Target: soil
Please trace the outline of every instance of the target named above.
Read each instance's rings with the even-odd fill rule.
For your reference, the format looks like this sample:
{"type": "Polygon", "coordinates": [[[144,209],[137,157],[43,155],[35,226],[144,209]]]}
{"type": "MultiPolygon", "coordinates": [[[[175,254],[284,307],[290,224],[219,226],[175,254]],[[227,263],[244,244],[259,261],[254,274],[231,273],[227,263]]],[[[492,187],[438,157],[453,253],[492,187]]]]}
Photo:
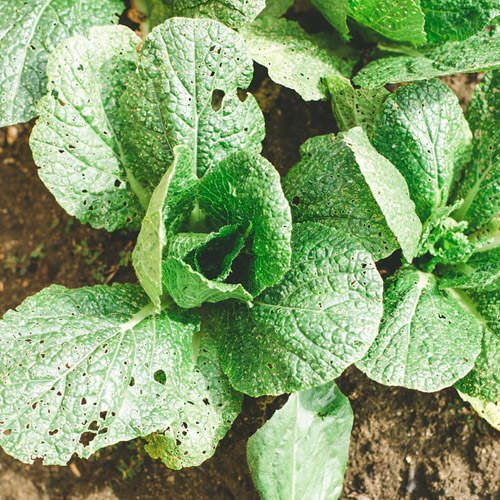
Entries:
{"type": "MultiPolygon", "coordinates": [[[[339,385],[353,405],[355,420],[342,500],[450,499],[463,500],[500,500],[500,435],[482,420],[450,389],[433,394],[423,394],[399,388],[384,387],[369,380],[352,367],[339,380],[339,385]]],[[[124,231],[111,234],[82,225],[63,212],[38,178],[28,144],[31,124],[0,129],[0,314],[17,305],[26,297],[55,282],[72,288],[100,283],[136,281],[129,259],[136,235],[124,231]]],[[[103,450],[90,460],[72,459],[69,467],[46,467],[38,463],[26,466],[0,451],[0,500],[259,500],[246,466],[245,451],[246,440],[284,402],[283,398],[245,399],[244,410],[212,458],[197,468],[173,472],[144,454],[140,440],[122,444],[103,450]]],[[[336,131],[328,103],[305,103],[293,92],[274,85],[259,67],[252,89],[266,114],[267,132],[264,154],[283,174],[297,161],[299,145],[308,137],[336,131]]],[[[448,80],[464,104],[468,101],[476,76],[448,80]]]]}

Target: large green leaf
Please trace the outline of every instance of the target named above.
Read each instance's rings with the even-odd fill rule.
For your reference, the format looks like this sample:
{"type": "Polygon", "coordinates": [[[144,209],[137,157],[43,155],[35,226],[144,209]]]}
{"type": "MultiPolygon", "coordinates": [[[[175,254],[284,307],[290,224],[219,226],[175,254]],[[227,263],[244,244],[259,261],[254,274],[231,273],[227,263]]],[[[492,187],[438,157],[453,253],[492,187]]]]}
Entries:
{"type": "Polygon", "coordinates": [[[27,299],[16,311],[8,311],[0,323],[0,445],[10,454],[27,463],[39,457],[49,464],[65,464],[75,452],[85,458],[102,447],[157,431],[166,430],[170,445],[168,461],[171,467],[195,465],[208,458],[240,410],[241,398],[230,387],[221,372],[213,353],[213,342],[205,335],[193,343],[193,336],[199,327],[199,319],[174,310],[153,315],[153,308],[138,285],[95,286],[73,290],[54,285],[27,299]],[[199,353],[193,348],[200,342],[199,353]]]}
{"type": "Polygon", "coordinates": [[[178,143],[189,147],[199,175],[203,175],[210,166],[230,153],[237,151],[260,152],[264,133],[264,118],[253,95],[247,95],[243,103],[236,90],[247,88],[252,78],[253,68],[252,61],[242,38],[235,32],[215,21],[204,19],[173,18],[168,20],[149,35],[140,50],[137,73],[129,80],[127,90],[121,98],[121,117],[127,132],[124,138],[124,152],[135,160],[131,167],[134,175],[152,191],[156,186],[172,161],[173,149],[178,143]]]}
{"type": "Polygon", "coordinates": [[[471,313],[463,309],[450,293],[438,288],[436,278],[431,274],[423,273],[412,267],[407,267],[402,269],[386,282],[384,294],[384,314],[378,336],[366,355],[357,365],[363,371],[372,379],[386,385],[396,385],[427,392],[437,391],[454,383],[470,371],[481,349],[482,327],[471,313]]]}
{"type": "Polygon", "coordinates": [[[207,215],[212,226],[219,227],[230,224],[244,225],[250,228],[248,237],[251,241],[235,263],[241,270],[241,276],[236,275],[236,279],[254,296],[267,287],[277,283],[290,266],[291,213],[289,205],[282,191],[279,174],[270,163],[259,155],[240,152],[229,156],[213,166],[200,181],[200,207],[207,215]]]}
{"type": "Polygon", "coordinates": [[[467,112],[467,117],[475,139],[472,160],[465,172],[465,176],[458,189],[457,198],[464,198],[464,203],[454,216],[458,219],[465,219],[469,224],[470,229],[476,229],[488,223],[496,216],[500,214],[500,132],[496,124],[500,118],[500,71],[496,71],[485,76],[484,81],[477,86],[467,112]]]}
{"type": "Polygon", "coordinates": [[[235,388],[250,395],[277,394],[305,389],[333,380],[348,366],[363,356],[375,338],[382,313],[382,281],[370,255],[360,244],[342,231],[317,223],[294,224],[292,244],[293,250],[291,267],[279,284],[266,290],[254,300],[251,306],[237,303],[224,305],[216,309],[215,326],[220,343],[220,355],[224,371],[235,388]]]}
{"type": "Polygon", "coordinates": [[[2,16],[0,20],[0,100],[0,127],[27,121],[36,116],[35,105],[46,91],[47,78],[45,70],[48,56],[62,40],[74,35],[85,33],[90,27],[118,22],[118,16],[124,9],[123,3],[119,0],[108,0],[104,2],[97,0],[85,0],[78,2],[71,0],[34,0],[28,1],[13,0],[2,2],[2,16]]]}
{"type": "Polygon", "coordinates": [[[419,4],[419,0],[400,0],[396,1],[390,0],[312,0],[313,4],[319,9],[328,21],[346,38],[348,31],[346,20],[347,15],[360,24],[369,28],[389,39],[402,42],[409,42],[415,45],[419,45],[425,42],[426,38],[424,30],[424,15],[419,4]]]}
{"type": "Polygon", "coordinates": [[[157,308],[160,306],[160,298],[163,294],[162,279],[162,268],[163,252],[168,240],[180,227],[182,223],[194,206],[194,198],[198,182],[196,175],[195,166],[190,150],[183,146],[177,146],[174,150],[174,160],[153,193],[137,239],[136,246],[132,255],[133,262],[136,273],[141,284],[157,308]]]}
{"type": "Polygon", "coordinates": [[[375,118],[380,111],[383,104],[389,93],[384,87],[375,90],[354,88],[349,80],[341,76],[329,75],[325,81],[337,125],[340,131],[345,131],[358,126],[362,127],[370,135],[375,118]]]}
{"type": "Polygon", "coordinates": [[[400,244],[407,259],[411,260],[415,253],[422,226],[414,210],[414,204],[410,199],[405,181],[394,166],[374,149],[363,131],[358,127],[336,138],[332,135],[316,137],[309,140],[301,147],[301,161],[291,169],[284,181],[284,190],[292,206],[292,214],[295,221],[319,221],[336,227],[359,240],[373,255],[376,260],[389,256],[400,244]]]}
{"type": "Polygon", "coordinates": [[[248,464],[257,489],[263,500],[336,500],[340,497],[348,455],[353,416],[349,400],[339,390],[333,381],[328,384],[291,395],[285,405],[248,440],[247,451],[248,464]]]}
{"type": "Polygon", "coordinates": [[[476,34],[484,28],[492,19],[500,14],[500,2],[497,0],[420,0],[421,7],[425,15],[425,29],[427,36],[427,41],[431,43],[438,43],[450,40],[465,40],[471,36],[476,34]]]}
{"type": "Polygon", "coordinates": [[[49,77],[48,94],[41,99],[38,106],[40,117],[33,130],[30,143],[35,162],[40,168],[39,175],[58,202],[68,213],[97,228],[104,228],[111,231],[124,226],[138,227],[148,201],[147,196],[129,169],[122,146],[123,133],[119,119],[117,102],[124,89],[124,81],[135,71],[137,55],[135,49],[140,40],[130,29],[122,26],[92,28],[86,36],[75,36],[65,41],[50,55],[47,67],[49,77]]]}
{"type": "Polygon", "coordinates": [[[296,91],[305,100],[319,100],[327,98],[326,87],[323,79],[330,75],[343,75],[349,77],[357,60],[353,52],[338,43],[337,39],[326,33],[310,34],[304,31],[297,22],[275,17],[271,15],[261,15],[255,22],[240,31],[249,49],[250,54],[256,62],[268,68],[269,76],[273,81],[296,91]]]}
{"type": "Polygon", "coordinates": [[[471,133],[463,114],[457,98],[447,86],[438,80],[432,80],[413,83],[399,88],[397,92],[388,97],[375,121],[372,139],[375,148],[393,163],[405,178],[420,218],[425,221],[436,208],[446,206],[453,182],[459,176],[465,161],[469,159],[471,147],[471,133]]]}
{"type": "Polygon", "coordinates": [[[500,29],[489,32],[481,33],[464,41],[447,42],[435,47],[422,49],[418,52],[413,51],[408,55],[389,56],[378,59],[365,66],[354,78],[354,83],[362,87],[375,88],[383,86],[389,83],[398,83],[464,73],[471,73],[500,68],[500,29]]]}

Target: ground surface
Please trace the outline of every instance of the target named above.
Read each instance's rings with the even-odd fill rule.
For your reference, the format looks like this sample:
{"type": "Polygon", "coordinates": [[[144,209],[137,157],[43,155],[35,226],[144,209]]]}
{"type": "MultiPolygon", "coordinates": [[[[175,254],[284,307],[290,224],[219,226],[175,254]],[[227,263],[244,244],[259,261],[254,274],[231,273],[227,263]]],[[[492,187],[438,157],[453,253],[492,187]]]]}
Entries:
{"type": "MultiPolygon", "coordinates": [[[[500,500],[500,434],[487,426],[451,389],[435,394],[423,394],[401,389],[384,387],[370,381],[355,369],[349,369],[338,383],[351,400],[355,414],[349,462],[342,500],[392,500],[409,499],[500,500]]],[[[54,282],[73,287],[113,281],[120,282],[135,280],[128,260],[136,236],[125,232],[110,234],[82,226],[64,213],[38,179],[28,145],[28,138],[31,127],[27,125],[0,130],[0,314],[17,305],[27,296],[54,282]]],[[[216,455],[199,468],[180,471],[171,471],[142,454],[140,441],[119,445],[101,452],[91,461],[73,460],[70,467],[44,467],[40,464],[24,465],[0,452],[0,500],[7,500],[258,500],[247,469],[245,457],[245,441],[284,400],[262,399],[245,401],[244,411],[218,449],[216,455]]],[[[253,89],[266,114],[268,132],[264,153],[283,173],[298,159],[298,147],[308,137],[333,131],[335,127],[327,103],[304,104],[293,92],[281,89],[266,79],[264,71],[259,69],[253,89]]],[[[464,103],[468,100],[474,78],[456,78],[451,84],[464,103]]]]}

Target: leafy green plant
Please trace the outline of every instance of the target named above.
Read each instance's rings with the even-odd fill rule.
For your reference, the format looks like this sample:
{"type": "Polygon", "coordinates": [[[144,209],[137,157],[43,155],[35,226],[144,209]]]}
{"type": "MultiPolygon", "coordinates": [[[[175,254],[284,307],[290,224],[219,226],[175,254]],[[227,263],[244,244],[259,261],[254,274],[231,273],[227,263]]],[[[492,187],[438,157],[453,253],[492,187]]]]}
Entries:
{"type": "MultiPolygon", "coordinates": [[[[498,14],[495,2],[485,0],[473,9],[467,0],[436,3],[432,0],[312,2],[339,33],[309,33],[286,15],[292,1],[276,0],[265,7],[260,0],[200,1],[141,0],[134,3],[145,40],[125,26],[94,26],[118,10],[114,0],[83,24],[83,14],[94,10],[92,1],[82,2],[76,16],[73,4],[52,0],[28,10],[14,2],[7,18],[13,28],[1,32],[0,47],[24,61],[0,80],[1,124],[32,118],[34,100],[39,117],[29,140],[41,179],[67,213],[96,228],[139,230],[132,260],[139,282],[69,289],[55,284],[28,298],[0,321],[0,446],[27,464],[40,457],[47,464],[65,464],[75,453],[85,458],[107,445],[144,436],[146,452],[174,469],[197,465],[209,458],[240,412],[243,396],[292,394],[286,403],[248,442],[248,462],[259,493],[265,499],[336,499],[340,494],[352,423],[352,409],[333,381],[352,363],[377,382],[431,392],[453,385],[492,425],[499,427],[499,292],[500,194],[497,154],[500,72],[488,73],[476,90],[465,117],[455,95],[436,76],[498,67],[497,30],[481,31],[498,14]],[[265,133],[264,118],[253,95],[245,92],[253,77],[253,60],[268,66],[270,78],[296,90],[305,100],[330,99],[340,133],[310,138],[301,148],[301,159],[282,180],[272,164],[260,155],[265,133]],[[350,37],[379,42],[378,49],[403,55],[377,58],[359,72],[354,81],[366,87],[354,88],[349,79],[360,52],[347,43],[350,37]],[[52,37],[54,15],[76,17],[73,30],[52,37]],[[382,84],[418,80],[389,93],[382,84]],[[457,28],[453,8],[463,6],[462,23],[457,28]],[[399,264],[388,269],[384,258],[399,264]]],[[[92,264],[101,256],[82,243],[74,249],[92,264]]]]}

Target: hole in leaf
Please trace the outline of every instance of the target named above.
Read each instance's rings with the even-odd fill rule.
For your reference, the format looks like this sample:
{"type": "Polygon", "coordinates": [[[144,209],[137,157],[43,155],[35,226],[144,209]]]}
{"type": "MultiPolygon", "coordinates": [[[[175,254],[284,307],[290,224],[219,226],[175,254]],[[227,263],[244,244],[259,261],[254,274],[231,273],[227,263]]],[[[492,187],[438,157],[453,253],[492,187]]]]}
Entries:
{"type": "Polygon", "coordinates": [[[216,112],[220,110],[222,106],[222,102],[225,95],[225,93],[221,90],[217,89],[213,91],[212,96],[211,105],[212,109],[216,112]]]}

